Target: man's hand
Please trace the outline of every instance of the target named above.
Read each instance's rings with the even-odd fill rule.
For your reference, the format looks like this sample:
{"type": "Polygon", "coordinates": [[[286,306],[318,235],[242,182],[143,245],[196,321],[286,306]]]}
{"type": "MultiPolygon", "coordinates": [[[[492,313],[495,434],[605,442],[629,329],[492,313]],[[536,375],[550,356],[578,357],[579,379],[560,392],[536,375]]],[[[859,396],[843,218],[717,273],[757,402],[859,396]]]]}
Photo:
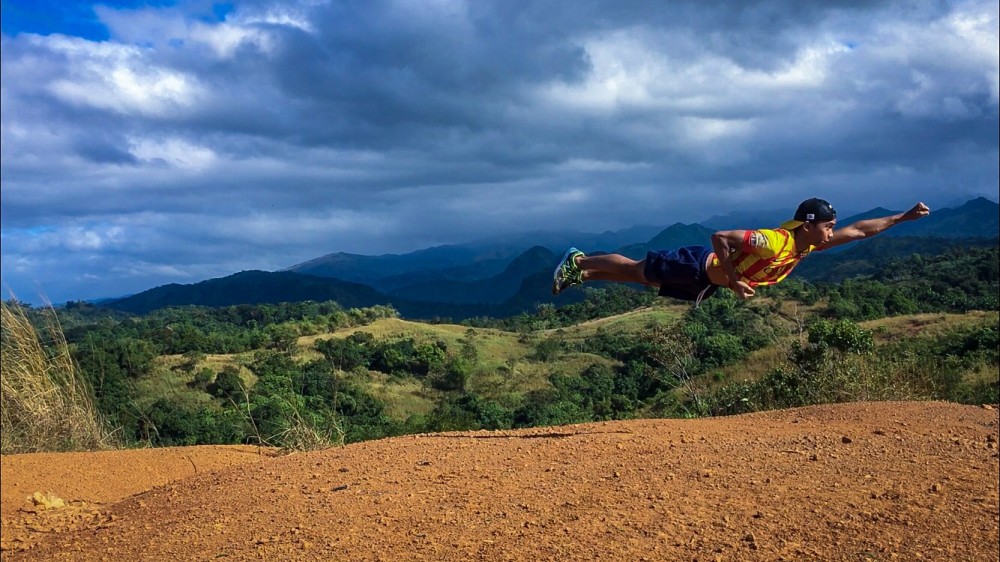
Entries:
{"type": "Polygon", "coordinates": [[[904,213],[900,220],[905,221],[912,221],[926,216],[930,214],[930,208],[921,201],[908,211],[904,213]]]}
{"type": "Polygon", "coordinates": [[[755,289],[745,282],[740,280],[734,283],[730,283],[729,288],[735,292],[741,299],[745,300],[755,295],[755,289]]]}

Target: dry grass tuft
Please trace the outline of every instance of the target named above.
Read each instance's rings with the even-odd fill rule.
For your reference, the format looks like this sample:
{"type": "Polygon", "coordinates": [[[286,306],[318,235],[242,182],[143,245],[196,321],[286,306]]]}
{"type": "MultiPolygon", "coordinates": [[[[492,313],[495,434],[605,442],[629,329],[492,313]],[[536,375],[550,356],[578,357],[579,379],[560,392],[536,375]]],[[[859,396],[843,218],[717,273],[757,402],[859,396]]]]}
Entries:
{"type": "Polygon", "coordinates": [[[116,447],[117,443],[100,418],[90,389],[75,367],[54,310],[48,310],[46,332],[52,340],[44,343],[21,306],[0,301],[2,333],[0,365],[0,384],[2,388],[0,409],[0,453],[11,453],[94,450],[116,447]]]}

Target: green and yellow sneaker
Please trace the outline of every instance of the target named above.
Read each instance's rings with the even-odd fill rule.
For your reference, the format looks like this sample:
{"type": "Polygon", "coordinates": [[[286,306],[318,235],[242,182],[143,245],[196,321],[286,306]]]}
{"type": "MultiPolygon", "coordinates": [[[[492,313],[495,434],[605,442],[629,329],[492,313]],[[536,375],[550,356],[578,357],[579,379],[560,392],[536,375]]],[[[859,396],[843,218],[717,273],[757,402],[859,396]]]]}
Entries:
{"type": "Polygon", "coordinates": [[[557,295],[567,288],[574,285],[578,285],[583,283],[582,272],[575,262],[578,257],[583,257],[584,253],[572,246],[566,253],[554,271],[553,276],[552,294],[557,295]]]}

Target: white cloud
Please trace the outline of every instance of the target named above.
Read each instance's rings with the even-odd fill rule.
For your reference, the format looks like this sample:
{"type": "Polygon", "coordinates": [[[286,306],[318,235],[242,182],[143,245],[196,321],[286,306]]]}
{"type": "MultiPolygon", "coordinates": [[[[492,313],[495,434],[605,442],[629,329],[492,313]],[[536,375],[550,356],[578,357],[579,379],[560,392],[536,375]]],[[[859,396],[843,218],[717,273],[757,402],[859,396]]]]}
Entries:
{"type": "Polygon", "coordinates": [[[268,6],[263,12],[249,12],[245,13],[237,12],[228,21],[240,26],[251,26],[262,24],[293,27],[311,33],[317,31],[306,13],[292,5],[268,6]]]}
{"type": "Polygon", "coordinates": [[[72,105],[81,105],[118,112],[126,115],[136,114],[160,117],[167,117],[195,104],[202,91],[197,80],[173,69],[156,67],[148,59],[148,53],[138,47],[93,42],[58,36],[32,39],[36,44],[68,58],[63,75],[47,83],[47,90],[72,105]]]}
{"type": "Polygon", "coordinates": [[[641,28],[614,32],[584,41],[584,45],[591,68],[584,81],[578,84],[561,80],[542,85],[538,93],[543,101],[555,107],[570,108],[578,111],[607,113],[634,106],[653,106],[663,104],[652,90],[669,78],[668,62],[641,38],[641,28]]]}
{"type": "MultiPolygon", "coordinates": [[[[190,273],[186,269],[170,265],[153,263],[139,261],[137,262],[130,262],[126,264],[113,266],[107,273],[108,277],[145,278],[156,277],[166,279],[186,279],[190,277],[190,273]]],[[[92,280],[97,280],[101,278],[100,275],[88,274],[88,278],[92,280]]]]}
{"type": "Polygon", "coordinates": [[[318,239],[348,237],[368,237],[381,235],[388,231],[395,229],[395,222],[392,217],[373,212],[364,213],[350,210],[325,210],[317,213],[301,212],[291,216],[283,214],[269,214],[261,212],[254,212],[221,220],[208,228],[212,237],[248,244],[265,243],[286,246],[311,243],[318,239]]]}
{"type": "Polygon", "coordinates": [[[265,54],[273,49],[273,43],[269,35],[261,30],[227,23],[212,25],[208,25],[200,23],[193,23],[185,34],[187,39],[195,42],[202,43],[210,47],[218,58],[225,59],[233,57],[237,49],[244,45],[252,45],[265,54]]]}
{"type": "Polygon", "coordinates": [[[682,117],[680,121],[681,128],[684,132],[686,139],[695,144],[703,146],[723,140],[749,136],[754,130],[752,120],[744,119],[723,119],[688,117],[682,117]]]}
{"type": "Polygon", "coordinates": [[[68,249],[76,251],[83,250],[99,250],[104,245],[102,237],[94,231],[86,231],[81,229],[68,233],[65,244],[68,249]]]}
{"type": "Polygon", "coordinates": [[[980,3],[959,3],[955,12],[928,25],[912,22],[887,22],[879,26],[865,46],[873,71],[866,77],[873,82],[893,81],[882,85],[898,95],[893,105],[905,116],[948,119],[973,116],[978,113],[969,104],[970,98],[986,97],[994,108],[998,105],[998,87],[1000,71],[997,6],[995,2],[980,3]],[[891,79],[900,76],[904,81],[891,79]]]}
{"type": "Polygon", "coordinates": [[[812,44],[807,44],[798,51],[792,63],[774,72],[741,72],[737,74],[735,88],[742,91],[746,88],[757,88],[764,93],[780,93],[802,89],[815,89],[825,86],[831,78],[831,71],[839,56],[845,53],[852,53],[851,49],[840,43],[829,39],[822,39],[812,44]]]}
{"type": "Polygon", "coordinates": [[[142,161],[153,162],[162,161],[173,167],[190,172],[206,171],[218,161],[217,155],[211,148],[198,145],[180,138],[170,138],[161,140],[148,138],[140,138],[131,140],[133,154],[142,161]]]}
{"type": "Polygon", "coordinates": [[[583,158],[570,158],[553,166],[553,170],[559,173],[588,172],[619,172],[633,170],[648,169],[652,166],[648,163],[639,163],[583,158]]]}

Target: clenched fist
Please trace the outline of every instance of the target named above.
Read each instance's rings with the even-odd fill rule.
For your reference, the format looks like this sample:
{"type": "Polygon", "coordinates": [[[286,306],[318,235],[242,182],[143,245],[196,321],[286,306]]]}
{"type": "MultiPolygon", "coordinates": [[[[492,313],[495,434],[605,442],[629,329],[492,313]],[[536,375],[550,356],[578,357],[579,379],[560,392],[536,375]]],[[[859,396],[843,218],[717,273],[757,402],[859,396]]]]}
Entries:
{"type": "Polygon", "coordinates": [[[919,202],[912,208],[903,215],[902,220],[907,221],[916,220],[930,214],[930,210],[928,206],[922,202],[919,202]]]}

